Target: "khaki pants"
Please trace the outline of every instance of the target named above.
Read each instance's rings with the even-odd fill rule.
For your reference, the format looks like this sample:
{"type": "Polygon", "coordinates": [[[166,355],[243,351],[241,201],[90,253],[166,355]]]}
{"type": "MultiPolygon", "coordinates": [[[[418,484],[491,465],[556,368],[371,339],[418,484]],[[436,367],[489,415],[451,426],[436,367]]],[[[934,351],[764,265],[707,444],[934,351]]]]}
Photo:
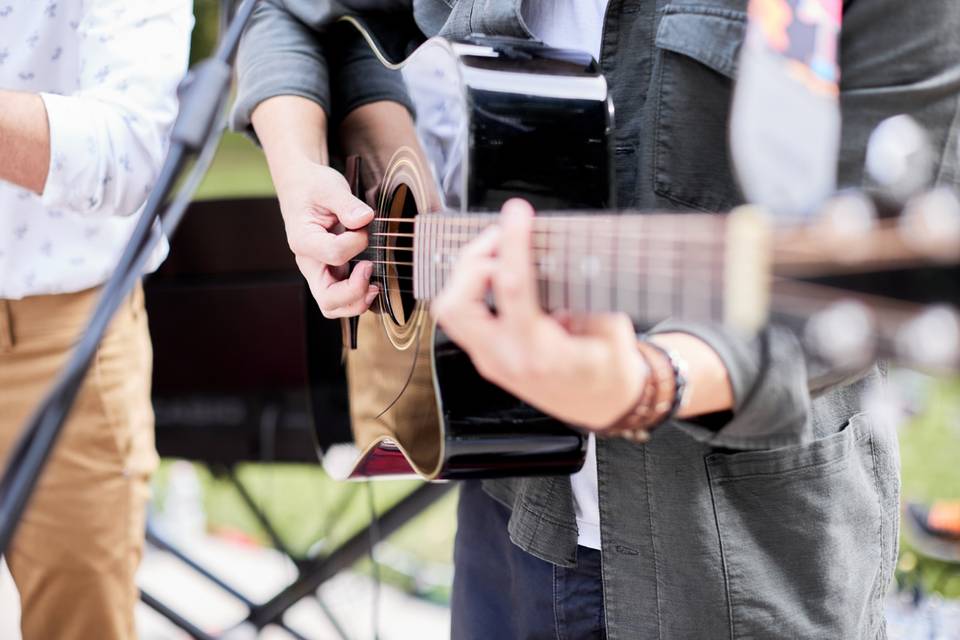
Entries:
{"type": "MultiPolygon", "coordinates": [[[[24,640],[117,639],[135,638],[134,610],[138,595],[134,577],[142,552],[145,510],[149,494],[149,477],[156,466],[150,388],[152,353],[140,287],[118,312],[96,356],[68,420],[21,521],[7,559],[22,601],[21,627],[24,640]]],[[[85,325],[100,290],[96,289],[73,294],[31,297],[21,300],[0,300],[0,458],[5,463],[23,425],[46,392],[85,325]]]]}

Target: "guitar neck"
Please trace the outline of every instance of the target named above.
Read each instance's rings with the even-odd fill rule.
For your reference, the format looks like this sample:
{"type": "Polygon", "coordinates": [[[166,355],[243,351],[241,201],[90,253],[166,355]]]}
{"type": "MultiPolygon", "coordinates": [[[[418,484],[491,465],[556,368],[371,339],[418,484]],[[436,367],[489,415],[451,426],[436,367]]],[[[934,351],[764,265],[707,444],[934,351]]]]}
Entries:
{"type": "MultiPolygon", "coordinates": [[[[671,317],[724,323],[752,332],[766,321],[768,266],[767,228],[757,216],[746,210],[729,215],[689,214],[590,214],[538,213],[533,225],[532,248],[541,305],[547,311],[567,311],[576,313],[625,312],[643,326],[671,317]]],[[[494,214],[427,214],[416,217],[414,237],[414,296],[421,300],[433,299],[446,284],[461,248],[499,218],[494,214]]]]}

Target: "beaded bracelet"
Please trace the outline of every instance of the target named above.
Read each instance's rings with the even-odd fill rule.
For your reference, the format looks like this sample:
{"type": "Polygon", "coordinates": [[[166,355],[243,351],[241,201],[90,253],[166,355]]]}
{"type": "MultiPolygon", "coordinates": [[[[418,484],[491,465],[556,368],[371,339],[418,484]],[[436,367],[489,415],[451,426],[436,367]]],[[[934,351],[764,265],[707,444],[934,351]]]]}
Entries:
{"type": "Polygon", "coordinates": [[[626,414],[609,428],[606,432],[639,443],[647,442],[652,431],[665,422],[675,417],[683,406],[684,392],[687,384],[685,363],[676,354],[649,341],[640,340],[637,347],[650,372],[645,380],[637,401],[626,414]]]}

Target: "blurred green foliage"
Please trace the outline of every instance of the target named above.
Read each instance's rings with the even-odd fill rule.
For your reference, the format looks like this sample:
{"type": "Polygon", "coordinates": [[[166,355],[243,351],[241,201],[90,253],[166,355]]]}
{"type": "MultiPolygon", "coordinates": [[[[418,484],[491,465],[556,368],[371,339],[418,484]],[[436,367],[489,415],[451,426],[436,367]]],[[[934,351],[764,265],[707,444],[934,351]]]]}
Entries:
{"type": "Polygon", "coordinates": [[[209,55],[216,45],[219,25],[219,12],[220,0],[194,0],[194,13],[196,20],[192,36],[191,49],[191,64],[209,55]]]}

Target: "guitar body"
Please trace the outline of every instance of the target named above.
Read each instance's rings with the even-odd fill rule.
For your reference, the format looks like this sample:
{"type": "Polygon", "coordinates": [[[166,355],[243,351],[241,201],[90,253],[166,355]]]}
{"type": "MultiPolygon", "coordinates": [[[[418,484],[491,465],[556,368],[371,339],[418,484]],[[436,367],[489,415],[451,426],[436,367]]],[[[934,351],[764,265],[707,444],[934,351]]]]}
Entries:
{"type": "MultiPolygon", "coordinates": [[[[353,322],[345,321],[345,347],[353,441],[325,447],[324,466],[338,478],[417,474],[430,480],[572,473],[582,467],[587,442],[582,434],[537,411],[478,376],[468,357],[431,322],[427,303],[414,299],[412,288],[413,216],[429,213],[441,216],[496,212],[510,197],[523,197],[540,209],[602,210],[613,207],[612,110],[605,81],[589,56],[522,41],[482,38],[464,44],[430,39],[397,67],[416,111],[415,130],[396,150],[379,184],[376,219],[370,226],[371,247],[362,258],[375,262],[374,279],[382,289],[372,309],[353,322]]],[[[456,255],[433,246],[439,265],[456,255]]],[[[362,31],[373,47],[373,37],[362,31]]]]}

